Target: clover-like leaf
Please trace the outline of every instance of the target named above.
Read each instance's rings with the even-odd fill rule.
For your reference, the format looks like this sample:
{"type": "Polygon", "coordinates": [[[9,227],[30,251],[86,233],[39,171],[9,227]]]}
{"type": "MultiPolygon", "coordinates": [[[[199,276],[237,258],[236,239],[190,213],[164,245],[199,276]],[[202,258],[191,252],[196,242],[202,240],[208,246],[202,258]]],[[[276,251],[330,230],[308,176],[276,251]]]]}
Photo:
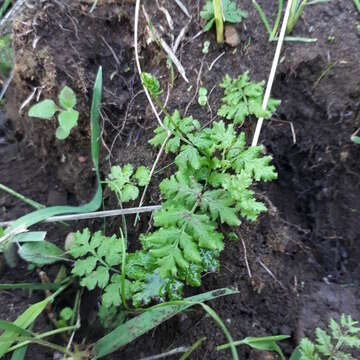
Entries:
{"type": "Polygon", "coordinates": [[[66,132],[70,132],[72,128],[76,126],[78,120],[79,114],[77,111],[73,110],[67,110],[65,111],[61,111],[58,116],[58,119],[60,127],[66,132]]]}
{"type": "Polygon", "coordinates": [[[76,104],[76,96],[74,92],[70,87],[66,86],[61,90],[61,91],[59,95],[59,102],[62,107],[67,110],[73,109],[76,104]]]}
{"type": "Polygon", "coordinates": [[[150,180],[150,171],[147,167],[143,166],[139,166],[137,169],[136,174],[135,172],[134,177],[137,181],[139,186],[145,186],[149,184],[150,180]]]}
{"type": "Polygon", "coordinates": [[[29,109],[28,116],[31,117],[35,117],[48,120],[52,118],[58,110],[58,108],[54,101],[49,99],[46,99],[34,105],[29,109]]]}

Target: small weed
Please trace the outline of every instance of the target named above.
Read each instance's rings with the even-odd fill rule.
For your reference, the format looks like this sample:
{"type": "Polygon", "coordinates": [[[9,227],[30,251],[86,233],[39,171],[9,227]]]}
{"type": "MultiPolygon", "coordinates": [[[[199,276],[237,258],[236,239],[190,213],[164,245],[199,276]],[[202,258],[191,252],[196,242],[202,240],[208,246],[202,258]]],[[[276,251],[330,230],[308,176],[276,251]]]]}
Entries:
{"type": "Polygon", "coordinates": [[[138,185],[142,187],[148,185],[150,180],[150,170],[143,166],[139,166],[135,174],[133,168],[132,164],[128,164],[122,167],[117,165],[112,167],[110,173],[107,178],[106,182],[110,189],[118,196],[119,202],[123,203],[128,202],[134,200],[138,197],[139,193],[138,185]]]}
{"type": "MultiPolygon", "coordinates": [[[[264,204],[255,200],[255,194],[251,187],[257,181],[271,181],[277,177],[274,166],[270,165],[271,156],[261,157],[262,146],[246,148],[245,134],[236,134],[233,124],[227,125],[222,121],[213,123],[211,128],[201,129],[199,122],[191,117],[181,118],[178,110],[169,115],[165,110],[164,128],[160,127],[155,130],[155,135],[149,142],[154,146],[162,146],[170,131],[172,135],[165,146],[165,152],[175,153],[176,174],[162,181],[160,187],[163,201],[162,209],[154,213],[154,224],[156,231],[140,235],[142,249],[125,255],[123,241],[115,236],[108,238],[97,232],[92,236],[87,229],[75,235],[75,247],[70,250],[71,255],[77,259],[72,272],[81,278],[81,284],[91,290],[97,286],[104,290],[102,304],[107,307],[120,305],[127,307],[126,301],[131,300],[134,307],[148,306],[152,301],[178,300],[182,298],[182,291],[185,283],[192,286],[200,286],[202,273],[218,271],[219,265],[219,254],[224,248],[223,234],[218,230],[219,223],[237,227],[241,222],[238,215],[254,222],[260,214],[266,210],[264,204]]],[[[138,191],[136,185],[147,185],[149,177],[148,169],[140,166],[135,174],[131,165],[122,167],[113,167],[111,173],[106,181],[111,189],[123,200],[131,200],[137,197],[138,191]]],[[[250,102],[254,99],[262,98],[263,84],[249,84],[245,73],[239,80],[245,88],[246,101],[250,102]]],[[[161,93],[160,83],[150,74],[143,73],[143,82],[156,101],[161,93]]]]}
{"type": "Polygon", "coordinates": [[[275,111],[282,101],[274,99],[269,100],[267,109],[264,111],[262,107],[264,92],[264,81],[257,83],[251,82],[247,71],[241,75],[236,79],[231,79],[229,75],[226,75],[221,85],[225,92],[225,96],[222,99],[222,105],[218,111],[218,115],[229,120],[233,120],[235,124],[243,124],[247,116],[252,115],[258,118],[263,118],[268,119],[275,111]]]}
{"type": "Polygon", "coordinates": [[[32,106],[28,112],[28,116],[33,117],[49,120],[59,111],[58,118],[59,126],[56,131],[56,137],[60,140],[64,140],[70,135],[70,131],[77,125],[79,115],[78,111],[74,110],[76,103],[76,96],[73,90],[69,87],[65,86],[61,91],[58,97],[61,108],[57,106],[53,100],[49,99],[44,100],[32,106]]]}
{"type": "Polygon", "coordinates": [[[207,22],[203,29],[206,32],[210,30],[214,24],[216,24],[217,42],[220,43],[224,43],[224,27],[223,22],[235,23],[239,23],[248,16],[247,12],[242,10],[236,6],[236,3],[230,0],[208,0],[204,6],[200,14],[201,18],[207,21],[207,22]]]}
{"type": "Polygon", "coordinates": [[[199,105],[203,107],[204,106],[207,104],[207,96],[208,92],[206,88],[202,87],[199,88],[198,97],[198,101],[199,105]]]}
{"type": "Polygon", "coordinates": [[[202,52],[204,55],[208,53],[209,51],[210,42],[207,40],[205,41],[204,42],[202,52]]]}
{"type": "MultiPolygon", "coordinates": [[[[340,324],[333,319],[330,320],[329,325],[330,334],[320,328],[316,328],[315,333],[316,339],[315,343],[306,337],[302,339],[299,346],[292,353],[290,360],[320,360],[324,359],[335,360],[345,359],[350,360],[357,360],[351,354],[351,349],[360,350],[360,328],[356,326],[358,322],[353,320],[350,315],[341,314],[340,324]]],[[[217,347],[217,351],[226,349],[233,345],[237,346],[242,345],[247,345],[258,350],[269,351],[273,351],[277,352],[282,360],[286,359],[285,358],[277,342],[290,338],[290,336],[285,335],[258,337],[249,337],[239,341],[236,341],[231,344],[225,344],[217,347]]]]}
{"type": "Polygon", "coordinates": [[[340,324],[333,319],[330,320],[329,325],[330,335],[324,330],[320,328],[316,328],[315,334],[316,336],[316,343],[313,342],[307,338],[302,339],[298,351],[301,355],[300,360],[319,360],[323,357],[326,359],[341,359],[356,360],[351,354],[350,349],[360,349],[360,336],[359,338],[360,328],[356,326],[358,322],[352,320],[350,315],[341,314],[340,324]]]}

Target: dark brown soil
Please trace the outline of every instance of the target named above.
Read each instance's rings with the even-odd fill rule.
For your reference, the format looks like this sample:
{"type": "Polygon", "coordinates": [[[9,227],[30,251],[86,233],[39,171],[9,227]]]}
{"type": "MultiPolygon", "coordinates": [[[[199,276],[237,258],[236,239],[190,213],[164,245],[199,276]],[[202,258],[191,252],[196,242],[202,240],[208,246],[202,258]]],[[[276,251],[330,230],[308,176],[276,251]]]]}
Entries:
{"type": "MultiPolygon", "coordinates": [[[[224,321],[235,339],[253,336],[288,334],[293,337],[282,346],[288,356],[303,334],[312,336],[315,326],[325,326],[330,318],[345,313],[360,321],[359,281],[360,247],[359,215],[360,211],[360,147],[350,142],[350,136],[360,125],[360,38],[356,28],[359,18],[351,1],[340,1],[308,7],[296,27],[294,35],[317,38],[317,43],[285,42],[272,95],[283,102],[273,118],[264,125],[261,141],[272,156],[279,175],[278,180],[258,189],[258,194],[267,204],[270,211],[255,224],[244,224],[238,229],[245,246],[252,277],[250,278],[245,262],[243,242],[228,242],[221,258],[221,272],[205,276],[201,289],[187,289],[188,295],[223,287],[236,285],[241,293],[209,303],[224,321]]],[[[69,203],[76,204],[87,201],[93,192],[95,179],[91,168],[89,136],[89,113],[91,90],[98,66],[102,64],[104,72],[104,97],[102,109],[102,148],[101,171],[106,176],[111,164],[152,164],[157,153],[146,143],[157,123],[142,91],[134,60],[133,44],[134,1],[100,1],[94,13],[89,15],[89,1],[78,2],[50,0],[27,10],[13,23],[13,40],[16,52],[15,78],[7,93],[5,109],[0,112],[0,182],[45,205],[69,203]],[[55,123],[28,118],[19,108],[36,86],[43,86],[42,96],[55,98],[60,88],[67,84],[78,93],[80,124],[66,141],[55,140],[55,123]]],[[[200,85],[213,90],[209,97],[210,109],[200,107],[195,99],[187,111],[205,124],[214,119],[222,94],[219,84],[226,73],[234,77],[248,69],[255,80],[267,79],[276,45],[267,41],[267,34],[250,1],[240,5],[250,13],[245,22],[236,26],[241,40],[237,49],[217,45],[213,31],[191,40],[201,29],[198,1],[183,0],[193,17],[178,53],[193,89],[177,74],[168,101],[168,110],[180,109],[183,114],[193,96],[201,66],[200,85]],[[202,50],[204,39],[211,42],[209,53],[203,57],[202,50]],[[225,53],[209,71],[209,65],[223,52],[225,53]]],[[[230,351],[216,352],[215,347],[226,340],[218,327],[199,309],[194,309],[169,321],[108,358],[136,360],[181,346],[189,346],[203,336],[207,340],[191,355],[191,359],[231,359],[230,351]]],[[[146,21],[141,16],[139,49],[143,68],[161,79],[165,100],[169,75],[164,54],[154,43],[147,45],[146,21]]],[[[0,319],[12,320],[30,304],[43,297],[40,291],[30,297],[23,291],[8,292],[0,291],[0,299],[5,306],[0,309],[0,319]]],[[[96,321],[97,298],[85,294],[81,334],[76,341],[97,339],[102,331],[96,321]]],[[[29,207],[3,192],[0,196],[0,221],[10,220],[30,211],[29,207]]],[[[26,270],[26,264],[20,262],[16,269],[3,268],[0,282],[38,281],[37,273],[26,270]]],[[[165,40],[171,42],[168,24],[153,0],[143,2],[155,28],[162,29],[165,40]]],[[[173,2],[160,1],[173,17],[175,38],[188,20],[173,2]]],[[[171,167],[155,176],[145,204],[158,204],[158,182],[171,171],[171,167]]],[[[61,245],[70,229],[59,226],[46,226],[51,240],[61,245]]],[[[53,359],[52,351],[32,347],[27,355],[29,359],[53,359]]],[[[265,359],[265,354],[239,347],[239,359],[265,359]]],[[[130,234],[135,244],[139,231],[146,231],[150,218],[143,216],[140,226],[130,234]]],[[[71,230],[89,226],[93,229],[103,227],[102,221],[72,224],[71,230]]],[[[261,0],[269,20],[277,10],[273,2],[261,0]]],[[[45,313],[36,326],[42,331],[52,327],[45,313]]],[[[116,231],[121,224],[119,219],[107,220],[107,232],[116,231]]],[[[105,192],[105,208],[116,207],[115,199],[105,192]]],[[[250,140],[256,124],[249,122],[245,128],[250,140]]],[[[172,158],[163,156],[158,168],[169,165],[172,158]]],[[[49,266],[46,270],[50,278],[56,274],[56,269],[49,266]]],[[[70,292],[63,302],[74,298],[70,292]]]]}

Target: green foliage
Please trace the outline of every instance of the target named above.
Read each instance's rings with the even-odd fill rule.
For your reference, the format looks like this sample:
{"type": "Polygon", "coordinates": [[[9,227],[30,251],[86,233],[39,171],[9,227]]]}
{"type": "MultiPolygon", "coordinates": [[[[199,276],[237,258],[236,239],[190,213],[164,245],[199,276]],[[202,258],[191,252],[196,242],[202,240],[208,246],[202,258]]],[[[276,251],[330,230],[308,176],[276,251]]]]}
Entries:
{"type": "Polygon", "coordinates": [[[21,258],[26,261],[30,263],[36,264],[37,266],[41,266],[51,264],[65,259],[63,250],[62,250],[51,242],[43,241],[38,241],[34,242],[28,242],[20,246],[18,253],[21,258]]]}
{"type": "MultiPolygon", "coordinates": [[[[223,14],[225,22],[234,23],[239,23],[248,16],[247,12],[242,10],[238,7],[237,7],[235,2],[230,0],[222,0],[222,6],[223,14]]],[[[207,21],[206,25],[204,27],[203,31],[209,31],[212,27],[215,22],[215,18],[213,0],[208,0],[200,13],[201,18],[207,21]]]]}
{"type": "MultiPolygon", "coordinates": [[[[255,193],[252,187],[257,181],[270,181],[277,178],[274,166],[270,164],[271,156],[261,156],[263,146],[246,148],[245,134],[237,134],[233,124],[227,125],[222,121],[214,122],[211,128],[201,129],[199,122],[191,117],[181,118],[179,111],[167,115],[164,120],[164,127],[155,129],[155,136],[149,142],[154,146],[162,146],[169,133],[171,134],[165,146],[165,153],[174,153],[177,172],[160,183],[160,189],[163,202],[162,208],[154,213],[154,231],[140,235],[141,249],[132,253],[124,253],[123,244],[115,236],[108,238],[98,232],[91,236],[88,229],[75,235],[75,247],[70,250],[71,255],[77,259],[72,272],[81,278],[81,285],[93,289],[97,287],[103,289],[102,304],[106,308],[123,306],[127,309],[127,301],[131,300],[133,307],[145,306],[155,301],[177,300],[181,298],[184,285],[200,286],[202,273],[219,271],[219,255],[224,248],[224,236],[219,230],[220,223],[235,227],[241,224],[241,217],[254,222],[260,213],[267,211],[265,205],[255,199],[255,193]]],[[[137,185],[144,186],[149,182],[149,170],[140,166],[135,173],[132,166],[128,164],[122,167],[113,166],[106,182],[111,190],[115,191],[121,201],[128,201],[136,198],[138,194],[137,185]]],[[[142,80],[149,81],[148,88],[154,87],[154,94],[161,91],[151,75],[142,80]]],[[[250,88],[246,92],[249,97],[255,92],[250,88]]]]}
{"type": "Polygon", "coordinates": [[[60,109],[53,100],[49,99],[44,100],[32,106],[27,114],[31,117],[35,117],[48,120],[52,118],[59,111],[58,118],[59,126],[56,131],[56,136],[59,140],[63,140],[68,137],[72,129],[77,125],[79,114],[74,108],[76,104],[76,96],[73,90],[69,87],[65,86],[61,91],[58,97],[59,103],[61,107],[60,109]]]}
{"type": "MultiPolygon", "coordinates": [[[[279,354],[279,355],[282,360],[286,360],[277,342],[290,338],[290,336],[286,335],[279,335],[277,336],[255,337],[248,337],[242,340],[236,341],[232,344],[236,346],[243,345],[247,345],[254,349],[258,350],[267,351],[273,351],[279,354]]],[[[217,346],[217,350],[223,350],[229,348],[231,344],[226,344],[217,346]]]]}
{"type": "Polygon", "coordinates": [[[280,100],[273,99],[269,99],[267,109],[264,111],[262,107],[264,92],[264,86],[265,82],[263,81],[256,83],[250,81],[248,70],[236,79],[231,79],[229,75],[226,75],[221,85],[225,92],[225,96],[222,99],[222,105],[217,114],[229,120],[233,120],[235,124],[243,124],[246,117],[252,115],[258,118],[263,118],[267,119],[270,118],[280,104],[280,100]]]}
{"type": "Polygon", "coordinates": [[[149,91],[150,95],[157,99],[161,94],[162,92],[159,81],[151,74],[150,73],[142,72],[141,75],[141,77],[144,87],[149,91]]]}
{"type": "Polygon", "coordinates": [[[119,200],[123,203],[128,202],[134,200],[138,197],[139,193],[138,185],[142,187],[148,185],[150,180],[150,170],[143,166],[139,166],[135,174],[132,164],[128,164],[121,167],[118,165],[112,166],[111,171],[106,180],[106,182],[110,189],[118,196],[119,200]]]}
{"type": "Polygon", "coordinates": [[[355,360],[356,358],[351,355],[351,349],[360,350],[360,336],[359,338],[360,328],[356,326],[358,322],[353,320],[350,315],[341,314],[340,324],[333,319],[330,320],[329,325],[330,334],[320,328],[316,328],[315,332],[316,338],[315,344],[307,338],[302,339],[298,350],[301,355],[300,360],[310,360],[333,359],[340,359],[355,360]]]}
{"type": "Polygon", "coordinates": [[[351,141],[352,141],[356,144],[360,145],[360,136],[353,135],[352,137],[351,135],[351,141]]]}
{"type": "Polygon", "coordinates": [[[0,72],[4,77],[8,76],[10,71],[11,71],[13,64],[14,53],[11,44],[11,40],[10,35],[7,35],[0,37],[0,72]]]}
{"type": "Polygon", "coordinates": [[[308,0],[294,0],[291,7],[289,18],[287,26],[287,34],[291,34],[297,22],[304,10],[306,5],[307,5],[308,0]]]}
{"type": "MultiPolygon", "coordinates": [[[[159,147],[167,131],[171,129],[172,135],[165,150],[177,154],[175,161],[177,172],[159,184],[163,202],[161,210],[154,213],[154,231],[139,236],[143,248],[135,252],[127,254],[126,263],[122,264],[121,242],[114,236],[109,239],[98,232],[91,236],[88,229],[75,235],[75,247],[70,250],[71,255],[77,259],[72,272],[81,278],[81,285],[93,289],[97,286],[104,290],[101,304],[107,308],[124,305],[122,301],[131,299],[134,307],[146,306],[155,301],[175,300],[180,299],[184,285],[200,286],[202,273],[218,271],[219,267],[219,256],[224,247],[223,235],[218,229],[220,223],[235,227],[241,223],[240,216],[252,221],[256,220],[258,215],[266,210],[265,205],[255,199],[255,194],[251,187],[257,181],[270,181],[277,177],[275,169],[270,163],[271,156],[261,157],[262,146],[246,148],[244,133],[237,135],[233,125],[225,125],[223,121],[213,123],[212,127],[201,130],[197,121],[190,118],[181,119],[177,111],[163,121],[169,129],[157,128],[155,137],[149,142],[159,147]],[[121,295],[122,275],[127,278],[124,282],[124,299],[121,295]],[[120,263],[124,271],[123,275],[119,268],[120,263]]],[[[143,184],[148,180],[147,171],[140,167],[135,174],[131,165],[113,167],[107,181],[110,188],[124,197],[123,189],[134,181],[143,184]]]]}

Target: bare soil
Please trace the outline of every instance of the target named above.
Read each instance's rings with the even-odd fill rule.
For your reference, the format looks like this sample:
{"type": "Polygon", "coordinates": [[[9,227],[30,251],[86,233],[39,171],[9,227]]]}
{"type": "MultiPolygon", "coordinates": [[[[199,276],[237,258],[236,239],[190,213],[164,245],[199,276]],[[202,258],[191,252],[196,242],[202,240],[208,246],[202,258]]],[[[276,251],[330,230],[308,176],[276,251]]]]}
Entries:
{"type": "MultiPolygon", "coordinates": [[[[227,241],[221,260],[221,273],[206,276],[200,289],[187,289],[186,295],[234,285],[241,291],[238,295],[219,299],[209,303],[224,321],[235,339],[253,336],[288,334],[293,337],[282,346],[288,356],[302,336],[313,334],[315,326],[325,326],[331,317],[338,318],[343,312],[360,321],[359,279],[360,263],[360,147],[350,142],[350,136],[360,125],[360,36],[356,29],[359,16],[350,0],[309,6],[296,26],[294,35],[318,38],[316,43],[285,42],[272,95],[283,102],[273,118],[265,123],[260,139],[272,156],[279,175],[278,181],[257,188],[259,197],[267,203],[269,211],[254,224],[244,223],[238,229],[242,242],[227,241]],[[251,278],[246,266],[244,247],[251,272],[251,278]]],[[[5,108],[0,109],[0,182],[45,205],[86,203],[94,191],[95,177],[91,167],[89,133],[89,113],[91,90],[98,66],[102,64],[104,72],[104,97],[102,107],[102,145],[101,170],[104,177],[111,165],[131,163],[151,166],[157,153],[147,142],[157,125],[141,86],[135,64],[133,47],[134,1],[100,0],[94,13],[89,14],[91,1],[63,1],[49,0],[28,8],[13,23],[12,36],[16,54],[14,80],[6,95],[5,108]],[[35,87],[43,87],[41,96],[54,98],[65,84],[72,87],[78,95],[80,118],[79,125],[65,142],[55,139],[56,122],[29,119],[19,108],[35,87]]],[[[250,1],[241,1],[241,7],[250,13],[246,21],[236,26],[241,41],[236,48],[216,44],[213,31],[191,40],[203,27],[198,13],[203,2],[182,0],[193,16],[177,54],[189,79],[189,85],[175,72],[174,87],[169,86],[170,73],[163,51],[154,43],[148,44],[145,17],[140,18],[140,59],[144,70],[154,73],[161,80],[164,102],[169,90],[168,110],[187,111],[204,124],[215,118],[222,94],[219,84],[226,73],[233,77],[249,69],[253,80],[267,80],[276,44],[268,42],[264,27],[250,1]],[[198,84],[212,90],[209,99],[210,108],[201,108],[192,97],[198,84]],[[205,57],[202,53],[204,39],[210,41],[210,51],[205,57]],[[222,54],[210,69],[210,65],[222,54]]],[[[136,360],[181,346],[189,346],[203,336],[207,340],[191,355],[191,359],[231,359],[230,351],[216,352],[215,347],[226,340],[218,327],[198,308],[165,323],[108,358],[136,360]]],[[[173,1],[160,1],[174,18],[173,32],[153,0],[147,0],[142,2],[154,26],[169,43],[189,21],[173,1]]],[[[42,292],[0,291],[0,319],[13,320],[30,304],[42,298],[42,292]]],[[[97,340],[103,331],[96,320],[97,296],[84,294],[82,327],[76,342],[97,340]]],[[[0,193],[0,221],[11,220],[30,211],[29,207],[5,193],[0,193]]],[[[39,281],[36,272],[29,271],[21,261],[16,269],[10,269],[2,262],[0,283],[39,281]]],[[[67,232],[87,226],[96,230],[105,225],[101,221],[83,221],[66,228],[60,225],[46,226],[50,240],[62,246],[67,232]]],[[[155,174],[145,204],[159,204],[158,182],[172,171],[170,156],[163,156],[158,167],[167,169],[155,174]]],[[[275,355],[256,352],[244,347],[239,349],[240,359],[274,359],[275,355]]],[[[28,359],[54,359],[51,351],[33,346],[26,355],[28,359]]],[[[130,233],[131,245],[136,248],[137,234],[147,230],[151,217],[143,215],[139,226],[130,233]]],[[[276,13],[276,6],[269,1],[259,1],[270,20],[276,13]]],[[[52,328],[45,313],[36,324],[39,331],[52,328]]],[[[121,225],[121,219],[107,220],[106,230],[109,234],[121,225]]],[[[115,208],[117,202],[105,190],[105,209],[115,208]]],[[[250,121],[244,126],[250,142],[256,123],[250,121]]],[[[74,299],[70,290],[53,311],[74,299]]],[[[50,279],[56,274],[56,267],[44,267],[50,279]]]]}

